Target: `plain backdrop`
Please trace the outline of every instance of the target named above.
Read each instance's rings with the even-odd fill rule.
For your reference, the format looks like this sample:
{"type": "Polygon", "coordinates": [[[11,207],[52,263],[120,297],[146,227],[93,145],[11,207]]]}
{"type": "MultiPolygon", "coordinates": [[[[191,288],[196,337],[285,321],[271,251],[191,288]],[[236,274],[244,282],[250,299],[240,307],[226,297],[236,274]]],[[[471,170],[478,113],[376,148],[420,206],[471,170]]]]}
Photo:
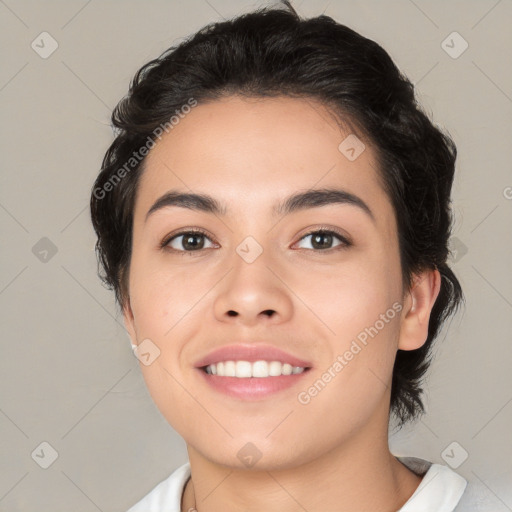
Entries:
{"type": "MultiPolygon", "coordinates": [[[[136,69],[207,23],[236,15],[266,3],[229,0],[22,1],[4,0],[0,2],[0,40],[1,178],[0,201],[1,248],[0,303],[2,333],[0,364],[0,512],[125,511],[187,459],[185,444],[162,417],[147,392],[111,292],[105,289],[96,276],[95,241],[88,210],[90,191],[104,153],[114,137],[109,124],[112,107],[122,98],[136,69]]],[[[413,455],[446,465],[445,449],[459,460],[468,457],[456,470],[467,479],[482,483],[496,504],[492,512],[512,511],[512,379],[510,369],[512,350],[512,152],[512,73],[509,59],[512,52],[512,3],[508,0],[396,0],[392,1],[300,0],[293,4],[305,17],[325,13],[381,44],[416,86],[418,98],[436,122],[454,138],[459,152],[453,198],[455,221],[452,262],[466,295],[466,306],[443,331],[437,343],[425,397],[427,412],[419,421],[390,436],[392,451],[397,455],[413,455]]]]}

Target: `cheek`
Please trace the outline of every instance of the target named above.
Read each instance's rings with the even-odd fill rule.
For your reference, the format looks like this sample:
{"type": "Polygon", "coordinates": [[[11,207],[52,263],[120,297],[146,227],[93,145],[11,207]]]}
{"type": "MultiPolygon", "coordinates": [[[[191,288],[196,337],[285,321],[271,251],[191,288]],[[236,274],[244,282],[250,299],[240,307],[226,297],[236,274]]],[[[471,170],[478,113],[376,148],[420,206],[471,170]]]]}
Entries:
{"type": "Polygon", "coordinates": [[[339,422],[347,421],[347,429],[350,422],[363,418],[378,406],[391,384],[392,370],[396,353],[401,311],[400,295],[401,283],[398,264],[389,255],[374,257],[356,258],[350,263],[327,275],[319,274],[298,292],[307,304],[313,305],[314,312],[321,320],[318,326],[327,326],[329,330],[325,346],[319,346],[319,352],[324,354],[319,364],[318,371],[303,389],[306,393],[305,400],[311,399],[311,410],[318,407],[318,411],[332,411],[334,430],[339,422]],[[347,412],[351,414],[352,420],[345,419],[347,412]],[[313,386],[312,395],[308,392],[308,386],[313,386]]]}
{"type": "Polygon", "coordinates": [[[149,339],[155,344],[155,357],[150,364],[144,364],[143,360],[139,363],[141,372],[148,390],[155,404],[166,419],[180,433],[185,433],[186,425],[182,428],[183,418],[187,417],[186,409],[195,407],[183,384],[187,378],[181,365],[183,350],[188,340],[197,330],[198,321],[193,314],[193,307],[199,297],[193,286],[185,286],[188,280],[186,275],[169,272],[155,264],[148,264],[136,267],[134,264],[131,276],[131,304],[136,322],[138,341],[149,339]]]}
{"type": "Polygon", "coordinates": [[[389,254],[375,255],[366,253],[352,257],[336,267],[317,268],[310,271],[308,281],[296,280],[294,290],[312,310],[318,322],[328,327],[330,334],[342,348],[348,340],[355,337],[366,328],[372,326],[400,297],[401,281],[399,267],[389,254]]]}
{"type": "Polygon", "coordinates": [[[298,397],[299,409],[306,433],[318,431],[317,418],[322,417],[322,435],[329,439],[342,439],[349,432],[362,427],[378,410],[386,416],[389,408],[388,396],[391,386],[392,373],[396,352],[398,328],[398,316],[393,308],[383,309],[377,308],[373,311],[383,311],[388,323],[363,309],[355,313],[358,317],[342,316],[335,325],[336,336],[331,337],[328,349],[324,346],[324,352],[330,355],[322,359],[315,372],[304,384],[298,397]]]}
{"type": "Polygon", "coordinates": [[[130,277],[130,299],[132,307],[141,336],[150,337],[152,336],[163,341],[173,336],[175,327],[185,325],[196,303],[207,290],[207,284],[195,273],[183,266],[178,270],[172,270],[159,258],[151,258],[142,256],[134,259],[130,277]],[[137,260],[146,262],[143,264],[137,264],[137,260]]]}

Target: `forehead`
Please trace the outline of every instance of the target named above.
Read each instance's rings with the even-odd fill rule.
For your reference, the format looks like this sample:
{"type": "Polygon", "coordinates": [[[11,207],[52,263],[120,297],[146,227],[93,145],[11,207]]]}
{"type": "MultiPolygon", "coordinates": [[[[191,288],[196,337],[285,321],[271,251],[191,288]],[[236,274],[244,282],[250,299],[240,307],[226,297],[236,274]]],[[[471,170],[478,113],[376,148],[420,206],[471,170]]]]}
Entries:
{"type": "Polygon", "coordinates": [[[336,187],[358,196],[382,214],[389,211],[390,205],[382,187],[374,152],[371,146],[345,126],[341,128],[329,110],[315,100],[283,97],[273,98],[242,98],[235,96],[196,106],[157,142],[146,158],[137,196],[136,217],[144,216],[155,200],[169,190],[213,195],[227,206],[228,213],[235,215],[250,204],[253,209],[270,208],[281,199],[298,190],[336,187]]]}

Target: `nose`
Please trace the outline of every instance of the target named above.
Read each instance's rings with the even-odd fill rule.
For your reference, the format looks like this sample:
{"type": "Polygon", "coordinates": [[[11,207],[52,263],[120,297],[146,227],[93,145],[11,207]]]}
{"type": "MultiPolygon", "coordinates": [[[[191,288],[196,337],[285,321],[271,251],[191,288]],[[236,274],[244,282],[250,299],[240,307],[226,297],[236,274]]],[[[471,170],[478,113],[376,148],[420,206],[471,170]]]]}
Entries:
{"type": "Polygon", "coordinates": [[[274,324],[285,322],[290,319],[293,313],[293,304],[290,290],[283,280],[264,251],[255,261],[248,263],[236,254],[232,260],[231,270],[218,286],[214,304],[214,313],[217,320],[250,326],[270,322],[274,324]]]}

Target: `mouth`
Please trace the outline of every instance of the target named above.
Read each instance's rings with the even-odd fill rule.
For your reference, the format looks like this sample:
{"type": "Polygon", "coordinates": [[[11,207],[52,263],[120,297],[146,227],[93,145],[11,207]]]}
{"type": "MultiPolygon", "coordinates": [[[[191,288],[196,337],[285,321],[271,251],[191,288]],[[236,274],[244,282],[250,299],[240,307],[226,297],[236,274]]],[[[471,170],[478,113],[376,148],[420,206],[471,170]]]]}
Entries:
{"type": "Polygon", "coordinates": [[[310,371],[312,367],[293,367],[289,364],[278,361],[258,361],[252,362],[240,360],[238,361],[223,361],[198,368],[201,377],[209,388],[225,396],[245,402],[261,401],[282,394],[286,390],[290,391],[298,385],[310,371]]]}
{"type": "Polygon", "coordinates": [[[256,401],[264,399],[297,386],[299,382],[304,379],[313,366],[311,362],[271,344],[259,342],[228,345],[218,348],[196,361],[195,368],[204,383],[211,389],[226,396],[244,401],[256,401]]]}

